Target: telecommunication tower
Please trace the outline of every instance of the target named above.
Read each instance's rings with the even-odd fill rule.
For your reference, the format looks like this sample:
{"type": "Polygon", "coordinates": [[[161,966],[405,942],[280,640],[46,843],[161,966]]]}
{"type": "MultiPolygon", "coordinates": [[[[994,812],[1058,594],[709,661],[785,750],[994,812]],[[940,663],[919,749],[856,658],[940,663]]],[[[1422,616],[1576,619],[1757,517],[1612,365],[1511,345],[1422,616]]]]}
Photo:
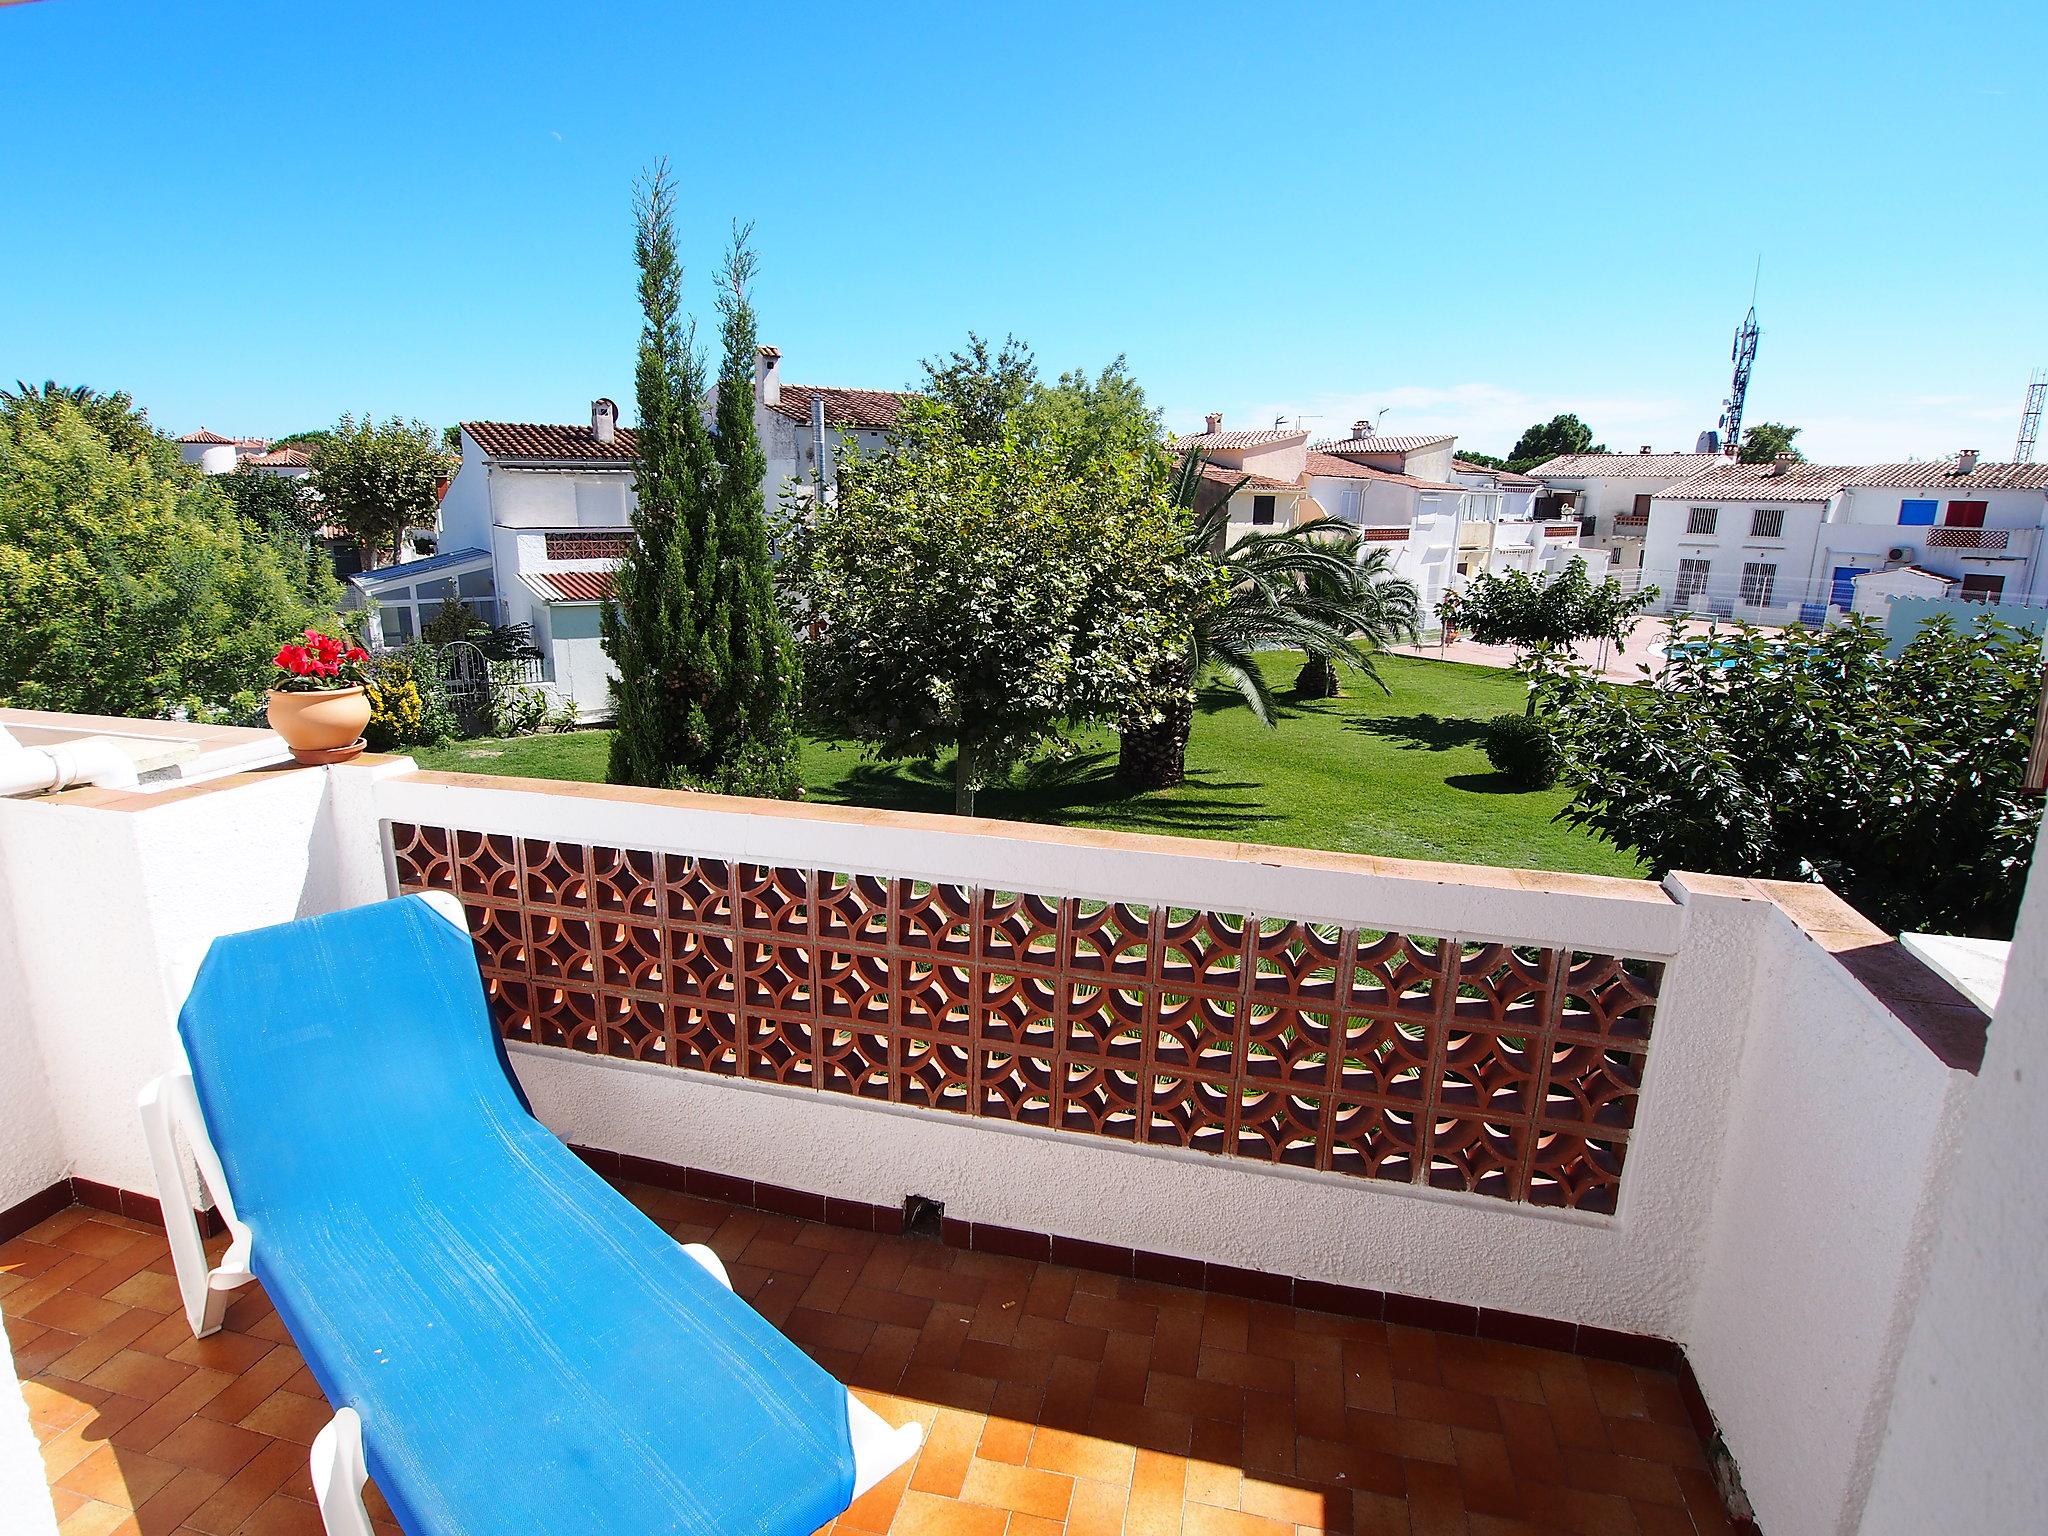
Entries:
{"type": "Polygon", "coordinates": [[[2048,398],[2048,371],[2037,369],[2031,374],[2014,456],[2015,461],[2023,463],[2032,462],[2043,410],[2044,398],[2048,398]]]}

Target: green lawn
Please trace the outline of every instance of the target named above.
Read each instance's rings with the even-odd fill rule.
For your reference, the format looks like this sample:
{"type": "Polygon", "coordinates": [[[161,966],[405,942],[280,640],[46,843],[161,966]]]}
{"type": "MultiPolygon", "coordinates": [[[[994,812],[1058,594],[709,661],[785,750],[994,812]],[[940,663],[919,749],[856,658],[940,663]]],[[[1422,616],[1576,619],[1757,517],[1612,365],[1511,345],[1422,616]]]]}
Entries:
{"type": "MultiPolygon", "coordinates": [[[[1262,728],[1232,694],[1211,690],[1201,701],[1190,746],[1188,782],[1173,790],[1126,797],[1114,782],[1115,738],[1089,740],[1078,757],[1019,775],[1016,783],[983,792],[977,810],[996,817],[1431,859],[1620,875],[1641,873],[1633,856],[1550,819],[1566,799],[1562,791],[1511,792],[1492,771],[1479,744],[1480,721],[1523,707],[1522,686],[1513,675],[1492,669],[1402,657],[1378,660],[1391,695],[1349,677],[1345,697],[1326,701],[1285,700],[1284,717],[1275,730],[1262,728]]],[[[864,762],[855,746],[810,739],[802,757],[807,794],[814,800],[926,811],[949,811],[952,788],[944,770],[864,762]]],[[[422,766],[456,771],[595,781],[605,777],[608,732],[584,732],[468,742],[413,753],[422,766]]],[[[1290,684],[1299,658],[1275,657],[1268,669],[1277,687],[1290,684]]]]}

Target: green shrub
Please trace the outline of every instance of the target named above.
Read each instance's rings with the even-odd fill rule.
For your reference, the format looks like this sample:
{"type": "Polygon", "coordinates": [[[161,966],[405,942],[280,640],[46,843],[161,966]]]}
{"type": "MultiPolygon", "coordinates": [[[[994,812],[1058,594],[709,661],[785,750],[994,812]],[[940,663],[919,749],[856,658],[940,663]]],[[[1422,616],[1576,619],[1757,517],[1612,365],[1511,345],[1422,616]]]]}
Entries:
{"type": "Polygon", "coordinates": [[[1492,766],[1521,789],[1548,789],[1556,784],[1562,768],[1562,753],[1547,723],[1540,717],[1505,713],[1488,721],[1484,746],[1492,766]]]}

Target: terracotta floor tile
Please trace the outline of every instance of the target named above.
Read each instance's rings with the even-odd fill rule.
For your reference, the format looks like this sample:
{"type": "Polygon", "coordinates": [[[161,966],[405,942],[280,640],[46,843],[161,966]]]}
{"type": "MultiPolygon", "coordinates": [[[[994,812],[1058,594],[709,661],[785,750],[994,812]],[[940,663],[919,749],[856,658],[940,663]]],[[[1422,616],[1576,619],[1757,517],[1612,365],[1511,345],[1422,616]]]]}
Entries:
{"type": "Polygon", "coordinates": [[[983,1416],[948,1408],[940,1408],[924,1442],[909,1486],[919,1491],[951,1498],[958,1497],[987,1422],[983,1416]]]}
{"type": "Polygon", "coordinates": [[[970,1465],[960,1497],[969,1502],[1064,1522],[1071,1502],[1073,1478],[1022,1466],[976,1459],[970,1465]]]}
{"type": "MultiPolygon", "coordinates": [[[[889,1422],[927,1427],[921,1454],[827,1527],[836,1536],[1692,1536],[1730,1530],[1670,1374],[1420,1328],[1402,1327],[822,1225],[662,1192],[638,1193],[669,1230],[703,1235],[727,1258],[738,1290],[889,1422]]],[[[225,1330],[203,1341],[190,1337],[160,1233],[74,1208],[0,1248],[0,1304],[63,1532],[127,1536],[319,1536],[304,1448],[331,1415],[261,1287],[237,1295],[225,1330]]],[[[376,1536],[400,1536],[380,1498],[371,1503],[376,1536]]]]}
{"type": "Polygon", "coordinates": [[[1293,1536],[1293,1523],[1262,1517],[1258,1515],[1197,1504],[1191,1504],[1186,1507],[1182,1528],[1184,1536],[1293,1536]]]}
{"type": "Polygon", "coordinates": [[[1128,1485],[1133,1477],[1135,1452],[1130,1445],[1055,1428],[1045,1427],[1038,1430],[1031,1443],[1025,1465],[1071,1477],[1128,1485]]]}
{"type": "Polygon", "coordinates": [[[1009,1517],[1005,1510],[962,1503],[916,1492],[904,1494],[889,1536],[1004,1536],[1009,1517]]]}

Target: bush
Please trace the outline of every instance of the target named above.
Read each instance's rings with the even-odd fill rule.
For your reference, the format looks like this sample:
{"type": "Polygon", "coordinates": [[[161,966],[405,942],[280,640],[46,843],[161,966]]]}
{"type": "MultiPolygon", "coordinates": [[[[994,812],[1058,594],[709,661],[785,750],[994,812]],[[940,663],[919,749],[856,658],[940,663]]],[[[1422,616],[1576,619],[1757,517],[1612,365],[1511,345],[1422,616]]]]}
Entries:
{"type": "Polygon", "coordinates": [[[1642,687],[1578,682],[1554,711],[1576,795],[1564,818],[1638,853],[1656,876],[1672,869],[1826,883],[1883,927],[2006,937],[2012,930],[2041,818],[2040,804],[2023,786],[2042,678],[2040,639],[1986,618],[1960,630],[1943,619],[1927,624],[1898,655],[1888,655],[1885,632],[1866,619],[1775,635],[1742,626],[1718,630],[1707,645],[1684,646],[1673,626],[1664,669],[1642,687]]]}
{"type": "Polygon", "coordinates": [[[1539,717],[1507,713],[1488,721],[1484,746],[1492,766],[1521,789],[1547,789],[1555,786],[1563,766],[1562,752],[1547,723],[1539,717]]]}
{"type": "Polygon", "coordinates": [[[371,750],[385,751],[444,742],[456,733],[441,692],[433,658],[417,646],[373,657],[367,693],[372,705],[372,717],[365,734],[371,750]]]}
{"type": "Polygon", "coordinates": [[[544,691],[518,682],[526,669],[519,663],[494,661],[489,664],[489,696],[486,714],[480,723],[484,734],[492,736],[507,736],[529,734],[540,730],[548,719],[548,699],[544,691]]]}

